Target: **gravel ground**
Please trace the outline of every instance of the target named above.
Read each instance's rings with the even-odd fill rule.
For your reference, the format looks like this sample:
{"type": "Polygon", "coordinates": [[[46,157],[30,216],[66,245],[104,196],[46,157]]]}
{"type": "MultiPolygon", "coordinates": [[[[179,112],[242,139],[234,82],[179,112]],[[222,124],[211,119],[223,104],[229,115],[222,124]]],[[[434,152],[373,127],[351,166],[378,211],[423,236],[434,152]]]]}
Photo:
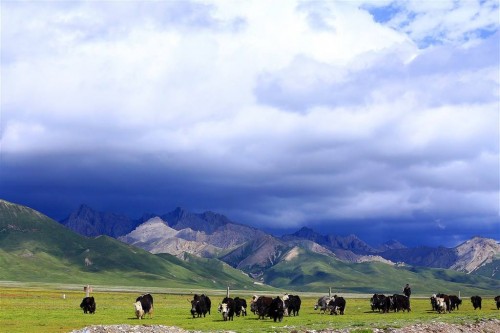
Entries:
{"type": "MultiPolygon", "coordinates": [[[[488,320],[482,320],[476,323],[464,324],[451,324],[439,322],[416,324],[401,328],[392,328],[382,329],[374,328],[373,333],[462,333],[496,333],[500,332],[500,319],[492,319],[488,320]]],[[[96,325],[73,331],[70,333],[200,333],[200,331],[188,331],[178,327],[158,325],[96,325]]],[[[322,330],[318,331],[314,330],[295,330],[291,329],[290,332],[301,333],[349,333],[360,329],[358,328],[354,329],[328,330],[322,330]]],[[[228,333],[232,331],[225,331],[228,333]]]]}
{"type": "Polygon", "coordinates": [[[96,325],[83,328],[83,329],[71,331],[71,333],[185,333],[189,332],[190,333],[196,331],[188,331],[181,328],[172,326],[156,325],[124,325],[96,325]]]}

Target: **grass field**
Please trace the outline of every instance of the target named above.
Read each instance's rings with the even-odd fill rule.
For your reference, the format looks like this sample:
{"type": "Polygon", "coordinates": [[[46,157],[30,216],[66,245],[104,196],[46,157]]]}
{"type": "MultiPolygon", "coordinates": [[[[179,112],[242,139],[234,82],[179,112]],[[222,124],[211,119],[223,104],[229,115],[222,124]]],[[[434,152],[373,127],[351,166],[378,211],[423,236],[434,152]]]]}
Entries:
{"type": "MultiPolygon", "coordinates": [[[[193,319],[189,313],[190,307],[188,300],[192,298],[192,293],[179,290],[151,290],[155,300],[155,313],[152,319],[139,320],[135,318],[132,304],[137,296],[147,290],[139,288],[135,291],[95,287],[92,295],[96,298],[97,308],[95,315],[86,314],[78,307],[85,294],[75,286],[10,286],[3,284],[0,288],[0,332],[20,333],[35,332],[42,333],[66,332],[92,325],[126,324],[135,325],[148,325],[155,324],[181,327],[188,330],[215,331],[231,330],[238,332],[288,332],[294,330],[333,328],[353,328],[359,332],[371,332],[371,328],[401,327],[416,323],[435,321],[458,323],[474,322],[484,318],[500,318],[500,311],[496,310],[492,296],[483,296],[483,309],[474,311],[469,299],[464,297],[461,309],[448,314],[438,314],[430,310],[430,304],[427,297],[412,299],[412,313],[393,313],[385,314],[373,313],[369,307],[369,295],[343,295],[347,302],[345,316],[322,315],[312,309],[319,295],[307,294],[299,294],[303,300],[300,315],[296,317],[285,317],[282,323],[274,323],[271,319],[259,320],[249,311],[248,317],[235,317],[234,322],[224,322],[216,309],[224,295],[224,291],[193,291],[207,293],[212,299],[212,313],[204,318],[193,319]]],[[[249,301],[251,294],[235,291],[230,295],[243,297],[249,301]]]]}

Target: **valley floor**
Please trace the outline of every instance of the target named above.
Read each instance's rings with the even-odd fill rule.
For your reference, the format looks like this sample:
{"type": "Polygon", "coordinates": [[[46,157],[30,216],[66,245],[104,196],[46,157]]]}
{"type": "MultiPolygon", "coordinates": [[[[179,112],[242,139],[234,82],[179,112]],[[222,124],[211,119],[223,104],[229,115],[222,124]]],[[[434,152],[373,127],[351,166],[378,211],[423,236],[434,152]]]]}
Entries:
{"type": "MultiPolygon", "coordinates": [[[[212,298],[212,312],[204,318],[191,318],[189,301],[198,290],[180,290],[168,292],[149,290],[154,296],[155,306],[154,316],[140,321],[135,317],[133,305],[137,296],[145,292],[146,286],[142,291],[104,290],[96,286],[93,292],[97,305],[96,313],[91,315],[83,313],[79,306],[85,294],[82,289],[78,290],[72,286],[61,285],[57,288],[46,286],[31,287],[8,286],[0,284],[0,306],[2,310],[0,317],[0,331],[12,333],[116,333],[161,333],[216,332],[259,333],[263,332],[335,333],[407,333],[428,332],[432,333],[479,332],[500,332],[500,310],[497,310],[491,295],[484,295],[482,310],[474,310],[470,301],[464,296],[462,305],[459,310],[443,314],[439,314],[431,310],[429,298],[415,298],[412,302],[412,312],[384,314],[370,310],[369,295],[344,294],[347,302],[346,315],[338,316],[321,314],[313,309],[318,295],[299,294],[302,299],[302,304],[299,317],[285,317],[280,324],[270,319],[260,320],[251,312],[245,317],[236,317],[230,322],[224,322],[216,309],[224,296],[221,291],[213,290],[202,291],[212,298]]],[[[239,296],[249,300],[252,294],[234,291],[233,297],[239,296]]]]}

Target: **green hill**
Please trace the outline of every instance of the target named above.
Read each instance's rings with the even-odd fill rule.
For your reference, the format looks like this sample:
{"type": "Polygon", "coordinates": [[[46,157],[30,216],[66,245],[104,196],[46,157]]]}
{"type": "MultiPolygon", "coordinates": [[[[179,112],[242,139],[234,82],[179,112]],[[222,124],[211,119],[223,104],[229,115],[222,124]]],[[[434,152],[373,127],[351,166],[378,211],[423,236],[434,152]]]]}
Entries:
{"type": "Polygon", "coordinates": [[[311,252],[304,249],[300,249],[297,256],[287,261],[282,261],[265,272],[264,277],[266,284],[277,286],[286,286],[292,290],[325,292],[330,286],[334,292],[375,293],[401,293],[402,288],[406,283],[410,283],[414,294],[429,295],[437,292],[458,294],[459,290],[463,294],[494,294],[500,289],[500,281],[476,275],[469,275],[451,270],[406,266],[392,266],[387,264],[375,262],[355,263],[345,263],[331,257],[311,252]]]}
{"type": "Polygon", "coordinates": [[[273,289],[254,284],[253,280],[239,271],[217,260],[208,260],[189,258],[185,262],[168,254],[154,255],[141,249],[133,247],[106,236],[87,238],[73,232],[46,216],[27,207],[0,200],[0,267],[0,280],[28,282],[46,282],[132,286],[144,286],[174,288],[201,288],[224,289],[228,286],[234,289],[273,289]]]}
{"type": "Polygon", "coordinates": [[[471,274],[492,278],[498,280],[500,280],[500,257],[498,254],[496,257],[491,260],[491,262],[485,264],[480,267],[471,274]]]}

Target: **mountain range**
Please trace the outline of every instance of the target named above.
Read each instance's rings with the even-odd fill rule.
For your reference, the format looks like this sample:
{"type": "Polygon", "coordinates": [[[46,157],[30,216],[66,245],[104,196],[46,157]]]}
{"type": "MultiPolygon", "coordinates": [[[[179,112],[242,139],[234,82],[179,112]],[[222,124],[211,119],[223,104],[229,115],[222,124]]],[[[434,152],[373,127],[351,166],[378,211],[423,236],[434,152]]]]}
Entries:
{"type": "Polygon", "coordinates": [[[200,258],[187,254],[181,259],[169,254],[154,255],[146,251],[119,241],[106,235],[87,237],[74,232],[39,212],[27,207],[0,200],[0,280],[7,281],[65,283],[78,284],[161,287],[176,288],[199,288],[224,289],[229,286],[233,289],[268,290],[273,289],[256,283],[252,279],[219,260],[200,258]]]}
{"type": "Polygon", "coordinates": [[[276,237],[255,228],[234,222],[225,216],[214,212],[192,213],[179,207],[166,214],[145,214],[141,219],[133,221],[125,216],[93,211],[89,206],[83,205],[61,223],[74,231],[86,236],[95,236],[95,230],[132,245],[140,247],[152,253],[167,253],[180,257],[187,253],[202,257],[220,259],[235,268],[243,270],[254,277],[263,275],[266,270],[283,260],[292,249],[297,248],[328,256],[341,261],[350,263],[373,262],[380,262],[391,265],[405,265],[433,268],[445,268],[467,273],[482,272],[491,272],[490,278],[500,279],[499,269],[500,245],[496,240],[480,237],[475,237],[454,248],[438,247],[422,247],[408,248],[396,240],[390,240],[375,247],[371,246],[353,234],[346,236],[330,235],[322,235],[309,228],[304,227],[292,234],[276,237]]]}
{"type": "MultiPolygon", "coordinates": [[[[332,286],[336,292],[397,293],[405,283],[411,283],[416,293],[455,292],[474,294],[493,294],[500,288],[500,281],[498,277],[498,244],[493,240],[477,237],[444,252],[451,253],[446,260],[421,260],[417,262],[446,264],[447,268],[434,268],[393,261],[385,258],[387,253],[399,250],[408,252],[420,250],[406,248],[396,241],[389,242],[382,246],[372,247],[353,235],[345,237],[318,234],[310,229],[302,229],[291,235],[275,237],[255,228],[232,222],[223,215],[211,212],[196,214],[179,208],[167,214],[147,214],[139,220],[132,220],[122,216],[95,211],[84,205],[60,223],[28,207],[0,200],[0,261],[6,269],[0,270],[0,280],[143,286],[154,286],[196,289],[225,289],[228,285],[233,289],[264,290],[325,291],[332,286]],[[100,235],[82,235],[82,233],[97,231],[100,235]],[[71,228],[77,225],[78,234],[71,228]]],[[[430,252],[426,249],[421,256],[428,257],[430,252]]]]}

